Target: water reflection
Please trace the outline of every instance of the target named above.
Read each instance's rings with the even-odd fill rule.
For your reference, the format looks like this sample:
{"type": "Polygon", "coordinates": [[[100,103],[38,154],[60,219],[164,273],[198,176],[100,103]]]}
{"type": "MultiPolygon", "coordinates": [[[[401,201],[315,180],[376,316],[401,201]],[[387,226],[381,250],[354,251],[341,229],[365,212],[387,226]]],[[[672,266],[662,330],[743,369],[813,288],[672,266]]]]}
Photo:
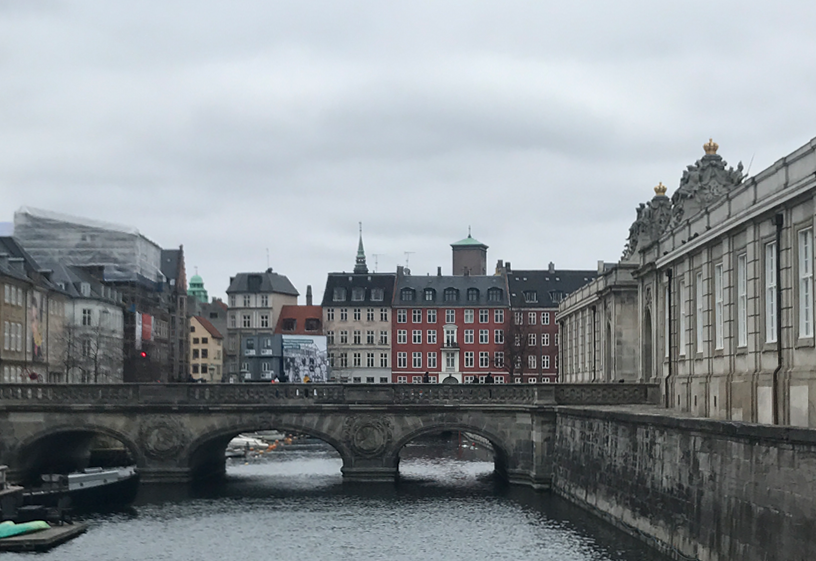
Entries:
{"type": "Polygon", "coordinates": [[[231,464],[226,481],[186,489],[175,486],[145,488],[132,511],[94,515],[89,533],[37,559],[84,560],[95,557],[106,560],[194,559],[198,561],[241,559],[392,561],[413,560],[462,560],[657,561],[665,558],[557,498],[518,487],[507,487],[494,477],[491,451],[459,447],[458,440],[425,442],[407,446],[401,454],[400,481],[396,484],[358,485],[343,484],[340,472],[342,461],[331,448],[288,449],[254,462],[231,464]]]}

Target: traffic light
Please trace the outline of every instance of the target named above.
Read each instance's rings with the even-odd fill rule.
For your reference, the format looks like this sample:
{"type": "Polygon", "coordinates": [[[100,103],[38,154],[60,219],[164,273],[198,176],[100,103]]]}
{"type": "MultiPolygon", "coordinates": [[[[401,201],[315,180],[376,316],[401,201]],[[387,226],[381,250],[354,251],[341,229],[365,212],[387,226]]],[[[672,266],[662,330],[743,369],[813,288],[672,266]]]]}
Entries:
{"type": "Polygon", "coordinates": [[[142,351],[139,353],[139,357],[143,359],[147,359],[148,354],[144,351],[142,351]]]}

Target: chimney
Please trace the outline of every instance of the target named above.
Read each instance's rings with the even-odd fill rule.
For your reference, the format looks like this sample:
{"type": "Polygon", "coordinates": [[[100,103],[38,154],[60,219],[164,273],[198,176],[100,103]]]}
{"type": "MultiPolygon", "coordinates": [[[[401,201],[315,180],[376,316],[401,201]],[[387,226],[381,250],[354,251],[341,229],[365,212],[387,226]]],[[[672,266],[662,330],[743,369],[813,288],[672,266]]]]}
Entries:
{"type": "Polygon", "coordinates": [[[598,260],[597,265],[597,271],[598,275],[603,274],[605,268],[605,264],[603,260],[598,260]]]}
{"type": "Polygon", "coordinates": [[[311,285],[307,285],[306,294],[306,305],[308,306],[312,306],[313,299],[312,294],[312,287],[311,285]]]}
{"type": "Polygon", "coordinates": [[[512,272],[511,264],[509,261],[505,263],[505,269],[508,274],[512,272]]]}
{"type": "Polygon", "coordinates": [[[404,276],[404,267],[400,265],[398,265],[397,268],[397,277],[401,277],[404,276]]]}
{"type": "Polygon", "coordinates": [[[495,270],[495,274],[498,275],[502,274],[504,265],[502,258],[497,261],[496,269],[495,270]]]}
{"type": "Polygon", "coordinates": [[[555,272],[555,265],[553,262],[549,262],[548,267],[548,271],[550,274],[554,274],[555,272]]]}
{"type": "Polygon", "coordinates": [[[442,267],[440,266],[438,266],[437,272],[437,276],[442,276],[442,267]]]}

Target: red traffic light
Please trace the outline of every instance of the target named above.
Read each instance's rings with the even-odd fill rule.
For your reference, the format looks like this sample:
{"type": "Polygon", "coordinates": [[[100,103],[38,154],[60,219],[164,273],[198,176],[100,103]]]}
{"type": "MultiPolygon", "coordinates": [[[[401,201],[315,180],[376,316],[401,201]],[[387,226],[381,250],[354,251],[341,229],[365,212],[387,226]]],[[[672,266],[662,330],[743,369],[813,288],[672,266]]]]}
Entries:
{"type": "Polygon", "coordinates": [[[143,351],[140,353],[140,357],[142,358],[146,358],[147,357],[147,353],[143,351]]]}

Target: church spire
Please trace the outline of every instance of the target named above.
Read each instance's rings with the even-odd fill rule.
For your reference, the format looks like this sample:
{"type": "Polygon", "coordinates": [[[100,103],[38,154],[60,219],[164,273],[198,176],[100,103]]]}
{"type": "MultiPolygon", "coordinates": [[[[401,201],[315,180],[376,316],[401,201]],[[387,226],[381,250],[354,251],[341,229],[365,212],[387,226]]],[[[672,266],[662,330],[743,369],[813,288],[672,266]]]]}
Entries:
{"type": "Polygon", "coordinates": [[[363,245],[362,234],[362,224],[360,221],[359,226],[359,237],[358,248],[354,270],[354,274],[364,274],[368,273],[365,254],[363,245]]]}

